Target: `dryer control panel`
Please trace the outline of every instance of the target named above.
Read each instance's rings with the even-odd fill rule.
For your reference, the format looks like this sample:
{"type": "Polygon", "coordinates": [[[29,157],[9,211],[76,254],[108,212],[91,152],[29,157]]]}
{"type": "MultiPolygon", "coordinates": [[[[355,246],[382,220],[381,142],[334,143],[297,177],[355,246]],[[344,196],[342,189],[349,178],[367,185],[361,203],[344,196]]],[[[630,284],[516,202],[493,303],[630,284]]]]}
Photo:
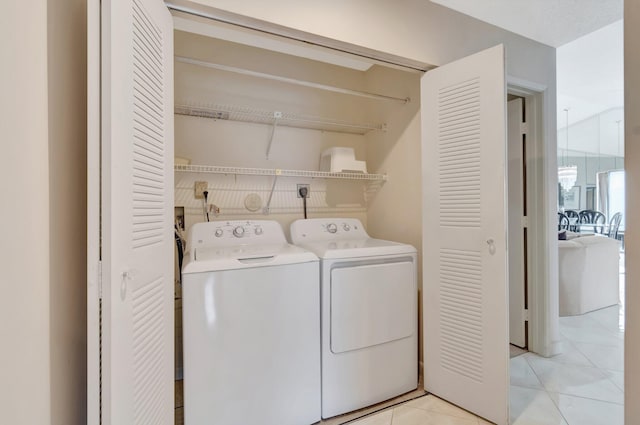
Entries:
{"type": "Polygon", "coordinates": [[[291,224],[291,237],[294,244],[309,242],[331,240],[360,239],[369,238],[360,220],[351,218],[323,218],[319,219],[314,219],[298,220],[291,224]]]}
{"type": "Polygon", "coordinates": [[[234,220],[232,221],[214,221],[194,224],[191,228],[187,239],[188,245],[188,251],[192,248],[209,247],[220,247],[242,245],[266,245],[283,244],[287,243],[283,230],[278,222],[269,220],[234,220]]]}

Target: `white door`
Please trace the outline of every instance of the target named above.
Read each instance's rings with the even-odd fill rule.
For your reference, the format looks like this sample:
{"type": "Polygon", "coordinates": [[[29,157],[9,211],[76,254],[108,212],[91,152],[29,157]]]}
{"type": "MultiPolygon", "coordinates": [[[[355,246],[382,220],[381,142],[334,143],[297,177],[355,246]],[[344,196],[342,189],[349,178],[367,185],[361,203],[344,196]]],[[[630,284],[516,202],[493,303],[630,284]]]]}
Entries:
{"type": "Polygon", "coordinates": [[[524,164],[526,141],[523,137],[525,133],[523,118],[523,99],[519,98],[507,102],[507,113],[508,191],[508,249],[509,271],[509,325],[510,343],[522,348],[527,347],[526,334],[526,287],[525,283],[526,269],[525,257],[526,253],[525,238],[526,229],[524,225],[525,207],[525,191],[524,164]]]}
{"type": "Polygon", "coordinates": [[[508,319],[505,162],[506,158],[506,133],[505,124],[506,87],[504,65],[504,49],[501,45],[425,73],[421,83],[422,119],[423,208],[423,328],[425,389],[430,392],[499,425],[508,423],[508,319]]]}
{"type": "MultiPolygon", "coordinates": [[[[89,162],[100,166],[100,183],[89,190],[100,190],[100,240],[90,233],[89,252],[95,252],[95,244],[99,241],[102,267],[100,388],[90,376],[88,391],[90,400],[89,423],[96,423],[95,403],[91,399],[99,391],[102,424],[174,424],[173,336],[173,117],[173,26],[170,14],[161,0],[101,0],[100,5],[100,20],[94,19],[99,7],[93,2],[89,6],[89,41],[95,41],[96,24],[100,24],[101,42],[89,46],[89,71],[99,70],[96,61],[100,61],[101,87],[94,83],[95,75],[89,75],[89,162]],[[91,154],[99,143],[101,156],[98,164],[91,154]],[[96,107],[100,108],[99,121],[93,119],[96,107]],[[91,50],[100,47],[100,56],[91,50]]],[[[95,214],[95,207],[90,203],[89,215],[95,214]]],[[[89,330],[89,338],[93,341],[95,329],[89,330]]]]}

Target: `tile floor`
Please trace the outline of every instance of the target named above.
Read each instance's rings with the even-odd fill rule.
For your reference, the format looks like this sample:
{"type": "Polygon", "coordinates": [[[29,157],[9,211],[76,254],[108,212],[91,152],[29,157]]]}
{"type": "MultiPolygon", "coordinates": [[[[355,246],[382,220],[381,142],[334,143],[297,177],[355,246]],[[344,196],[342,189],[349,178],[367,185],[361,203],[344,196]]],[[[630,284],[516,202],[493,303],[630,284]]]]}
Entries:
{"type": "Polygon", "coordinates": [[[446,402],[432,395],[427,395],[422,397],[406,402],[394,407],[352,422],[348,422],[348,425],[484,425],[490,423],[468,412],[446,402]]]}
{"type": "Polygon", "coordinates": [[[510,415],[511,425],[592,425],[623,425],[623,404],[624,388],[623,384],[624,346],[624,255],[621,255],[620,284],[621,305],[606,308],[578,316],[560,317],[560,329],[562,354],[549,358],[544,358],[532,353],[521,354],[511,358],[510,415]]]}

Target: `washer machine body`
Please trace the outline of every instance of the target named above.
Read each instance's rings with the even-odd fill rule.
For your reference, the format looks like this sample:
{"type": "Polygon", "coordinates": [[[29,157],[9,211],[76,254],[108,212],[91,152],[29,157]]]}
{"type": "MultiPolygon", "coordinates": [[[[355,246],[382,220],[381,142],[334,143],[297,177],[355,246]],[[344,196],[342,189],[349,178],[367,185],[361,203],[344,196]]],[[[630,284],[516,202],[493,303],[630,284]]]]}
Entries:
{"type": "Polygon", "coordinates": [[[418,376],[417,341],[417,261],[415,248],[409,245],[370,238],[358,219],[311,219],[295,221],[291,226],[291,235],[293,243],[315,253],[320,258],[321,302],[322,416],[327,418],[362,408],[397,396],[417,388],[418,376]]]}
{"type": "Polygon", "coordinates": [[[317,257],[312,253],[288,244],[278,223],[270,221],[232,221],[195,224],[191,229],[187,259],[183,268],[183,290],[184,397],[185,423],[192,425],[216,424],[233,425],[261,424],[276,425],[306,425],[320,420],[319,266],[317,257]]]}

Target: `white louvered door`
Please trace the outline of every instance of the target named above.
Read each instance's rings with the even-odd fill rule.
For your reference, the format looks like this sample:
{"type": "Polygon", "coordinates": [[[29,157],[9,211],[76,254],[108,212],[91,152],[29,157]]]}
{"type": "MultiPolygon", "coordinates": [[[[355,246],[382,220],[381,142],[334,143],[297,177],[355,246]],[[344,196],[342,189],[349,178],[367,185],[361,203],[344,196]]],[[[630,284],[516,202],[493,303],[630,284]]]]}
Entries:
{"type": "Polygon", "coordinates": [[[101,165],[102,193],[101,206],[103,281],[102,324],[102,424],[118,425],[143,424],[174,424],[173,284],[173,22],[162,0],[102,0],[101,5],[101,58],[102,64],[101,119],[102,161],[101,165]]]}
{"type": "Polygon", "coordinates": [[[423,77],[421,87],[422,118],[423,208],[423,328],[425,390],[500,425],[508,424],[508,315],[505,170],[506,152],[505,120],[506,88],[504,65],[504,47],[500,45],[428,72],[423,77]]]}

